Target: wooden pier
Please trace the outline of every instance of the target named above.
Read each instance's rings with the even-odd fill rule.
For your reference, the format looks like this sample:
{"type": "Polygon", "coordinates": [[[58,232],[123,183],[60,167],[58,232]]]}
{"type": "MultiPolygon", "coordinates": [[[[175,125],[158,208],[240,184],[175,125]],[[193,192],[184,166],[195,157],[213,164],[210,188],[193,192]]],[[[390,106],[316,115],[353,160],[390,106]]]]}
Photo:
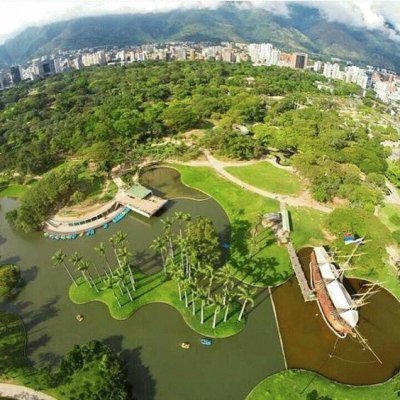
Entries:
{"type": "Polygon", "coordinates": [[[307,280],[299,260],[293,244],[289,241],[286,245],[293,269],[295,273],[300,288],[305,301],[312,301],[316,299],[315,293],[310,287],[307,280]]]}

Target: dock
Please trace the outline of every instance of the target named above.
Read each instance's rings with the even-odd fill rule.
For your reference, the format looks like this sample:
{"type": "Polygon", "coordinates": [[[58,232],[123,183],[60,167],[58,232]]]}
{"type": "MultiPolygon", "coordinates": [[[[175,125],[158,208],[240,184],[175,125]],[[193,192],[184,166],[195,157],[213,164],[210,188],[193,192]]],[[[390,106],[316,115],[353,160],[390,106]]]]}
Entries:
{"type": "Polygon", "coordinates": [[[301,292],[305,301],[312,301],[316,299],[315,293],[310,287],[303,270],[292,242],[289,241],[286,246],[287,248],[291,263],[297,279],[301,292]]]}

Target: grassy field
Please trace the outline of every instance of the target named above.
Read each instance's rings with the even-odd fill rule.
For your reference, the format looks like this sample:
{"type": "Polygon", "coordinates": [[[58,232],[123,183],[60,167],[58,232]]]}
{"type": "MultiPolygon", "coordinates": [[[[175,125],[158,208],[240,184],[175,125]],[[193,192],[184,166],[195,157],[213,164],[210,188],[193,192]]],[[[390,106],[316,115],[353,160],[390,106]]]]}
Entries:
{"type": "Polygon", "coordinates": [[[400,376],[398,375],[390,381],[380,385],[368,386],[349,386],[335,383],[312,372],[292,370],[288,370],[271,376],[267,378],[256,386],[251,393],[247,396],[246,400],[351,400],[374,400],[378,399],[391,400],[399,399],[400,381],[400,376]]]}
{"type": "Polygon", "coordinates": [[[400,228],[400,205],[392,204],[385,204],[379,211],[378,216],[381,221],[392,231],[399,230],[400,228]]]}
{"type": "Polygon", "coordinates": [[[301,193],[301,183],[299,178],[294,174],[276,167],[267,162],[260,162],[255,164],[246,166],[230,167],[225,168],[226,171],[245,182],[261,189],[275,193],[295,195],[301,193]]]}
{"type": "MultiPolygon", "coordinates": [[[[270,230],[264,230],[260,235],[259,240],[262,244],[262,250],[249,260],[246,256],[249,251],[249,245],[247,239],[247,231],[260,213],[274,212],[279,210],[279,203],[275,200],[265,198],[257,194],[247,191],[217,175],[213,169],[206,167],[193,167],[182,165],[173,165],[181,174],[182,180],[186,185],[196,188],[212,196],[224,209],[228,216],[231,223],[232,236],[230,260],[237,270],[237,277],[250,284],[261,286],[276,286],[287,280],[292,275],[292,270],[286,249],[278,245],[274,236],[270,230]]],[[[321,213],[305,208],[290,208],[292,216],[293,236],[294,243],[298,247],[319,241],[323,237],[322,230],[322,222],[325,216],[321,213]]]]}
{"type": "Polygon", "coordinates": [[[0,188],[0,197],[4,197],[19,198],[23,196],[29,189],[29,187],[25,185],[13,184],[0,188]]]}
{"type": "Polygon", "coordinates": [[[206,307],[204,311],[204,316],[205,320],[204,324],[200,324],[200,302],[196,303],[196,313],[193,317],[191,302],[188,308],[185,307],[185,302],[179,300],[177,284],[170,280],[165,280],[164,273],[161,272],[156,274],[148,276],[139,273],[135,274],[135,279],[137,283],[137,289],[134,294],[132,303],[127,294],[121,299],[119,295],[122,306],[120,309],[111,288],[102,290],[98,294],[94,288],[90,288],[86,282],[80,282],[78,287],[71,285],[69,293],[70,298],[74,303],[83,304],[93,301],[99,301],[107,305],[110,313],[113,318],[120,320],[125,320],[135,313],[140,307],[153,303],[165,303],[175,308],[182,316],[185,321],[192,329],[201,334],[206,336],[218,338],[229,337],[241,331],[245,325],[245,320],[238,321],[238,317],[240,310],[240,304],[235,304],[230,312],[228,321],[224,323],[223,320],[224,314],[222,310],[218,316],[216,329],[212,329],[212,324],[214,309],[213,307],[206,307]]]}
{"type": "Polygon", "coordinates": [[[385,247],[393,242],[390,230],[375,216],[369,212],[361,209],[352,209],[338,208],[329,215],[327,222],[327,227],[337,238],[331,245],[342,257],[343,262],[350,253],[354,250],[354,245],[345,245],[343,239],[344,232],[350,232],[360,237],[365,237],[365,244],[362,245],[357,252],[358,256],[352,258],[350,266],[353,268],[345,275],[359,278],[363,278],[375,282],[380,282],[383,287],[389,289],[400,300],[400,282],[396,275],[396,269],[387,263],[387,253],[385,247]]]}

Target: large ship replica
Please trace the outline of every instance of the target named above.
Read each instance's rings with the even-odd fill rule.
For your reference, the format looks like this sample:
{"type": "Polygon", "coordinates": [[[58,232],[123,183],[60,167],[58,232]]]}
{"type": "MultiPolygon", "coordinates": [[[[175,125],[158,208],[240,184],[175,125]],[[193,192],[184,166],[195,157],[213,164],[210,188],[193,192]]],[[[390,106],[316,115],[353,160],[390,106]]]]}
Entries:
{"type": "Polygon", "coordinates": [[[357,337],[356,328],[359,318],[357,307],[359,306],[359,301],[355,301],[348,292],[342,281],[343,273],[331,262],[331,258],[324,247],[314,247],[310,260],[311,280],[311,284],[317,298],[317,302],[321,312],[329,328],[340,338],[344,338],[348,335],[357,337]]]}

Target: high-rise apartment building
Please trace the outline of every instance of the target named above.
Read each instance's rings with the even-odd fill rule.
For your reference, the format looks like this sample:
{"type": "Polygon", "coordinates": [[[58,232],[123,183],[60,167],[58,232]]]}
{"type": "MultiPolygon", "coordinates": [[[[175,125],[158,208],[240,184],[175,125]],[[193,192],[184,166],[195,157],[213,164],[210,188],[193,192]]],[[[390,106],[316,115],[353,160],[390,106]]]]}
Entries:
{"type": "Polygon", "coordinates": [[[38,63],[38,73],[40,77],[47,77],[55,74],[56,73],[55,64],[54,60],[52,59],[49,60],[41,61],[38,63]]]}
{"type": "Polygon", "coordinates": [[[290,66],[291,68],[300,69],[306,69],[307,66],[308,56],[306,53],[293,53],[291,56],[290,66]]]}
{"type": "Polygon", "coordinates": [[[14,84],[18,84],[22,79],[22,71],[20,65],[15,65],[10,67],[10,72],[13,85],[14,84]]]}

